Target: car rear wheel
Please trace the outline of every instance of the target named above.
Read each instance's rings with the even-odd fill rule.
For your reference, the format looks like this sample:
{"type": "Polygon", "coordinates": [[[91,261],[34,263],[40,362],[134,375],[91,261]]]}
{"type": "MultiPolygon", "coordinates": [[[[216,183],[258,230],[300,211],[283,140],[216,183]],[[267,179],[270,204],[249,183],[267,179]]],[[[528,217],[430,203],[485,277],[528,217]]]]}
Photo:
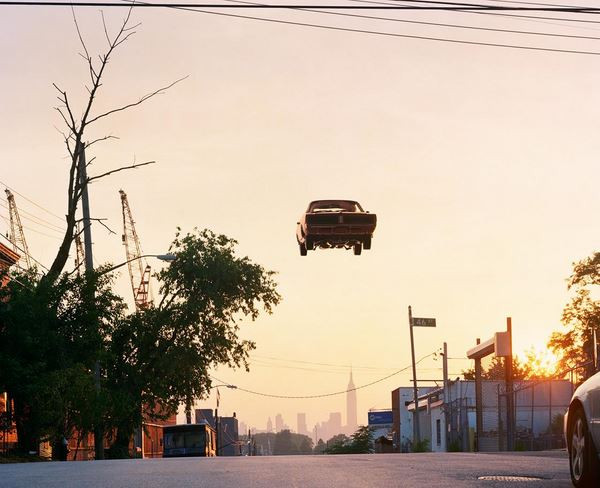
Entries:
{"type": "Polygon", "coordinates": [[[305,242],[306,248],[308,250],[314,250],[314,242],[310,240],[307,239],[305,242]]]}
{"type": "Polygon", "coordinates": [[[362,250],[362,245],[361,243],[357,243],[355,244],[354,245],[354,255],[360,255],[362,250]]]}
{"type": "Polygon", "coordinates": [[[369,238],[365,238],[365,239],[363,242],[363,248],[366,250],[370,250],[371,248],[371,237],[367,237],[369,238]]]}
{"type": "Polygon", "coordinates": [[[600,482],[600,465],[595,447],[591,438],[584,413],[582,409],[579,408],[573,411],[573,420],[570,427],[569,446],[569,460],[571,477],[573,485],[578,488],[590,488],[599,486],[600,482]]]}
{"type": "Polygon", "coordinates": [[[307,254],[307,248],[305,244],[304,243],[300,243],[299,245],[300,253],[301,256],[306,256],[307,254]]]}

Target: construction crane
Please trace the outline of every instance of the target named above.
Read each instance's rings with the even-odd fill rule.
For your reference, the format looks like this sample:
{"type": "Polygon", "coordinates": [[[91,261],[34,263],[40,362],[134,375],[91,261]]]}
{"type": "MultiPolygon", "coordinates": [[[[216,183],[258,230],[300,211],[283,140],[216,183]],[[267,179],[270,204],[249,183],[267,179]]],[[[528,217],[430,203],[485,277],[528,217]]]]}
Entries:
{"type": "Polygon", "coordinates": [[[122,240],[125,247],[130,278],[136,309],[138,310],[146,308],[152,301],[150,295],[150,284],[151,268],[146,262],[142,262],[142,253],[139,239],[136,231],[134,222],[126,193],[122,190],[118,190],[121,197],[123,220],[123,229],[122,240]]]}
{"type": "Polygon", "coordinates": [[[29,250],[26,241],[18,210],[15,201],[14,196],[9,189],[5,189],[6,194],[9,207],[10,229],[9,239],[13,247],[13,251],[21,255],[20,259],[16,264],[19,269],[31,269],[32,265],[29,250]]]}

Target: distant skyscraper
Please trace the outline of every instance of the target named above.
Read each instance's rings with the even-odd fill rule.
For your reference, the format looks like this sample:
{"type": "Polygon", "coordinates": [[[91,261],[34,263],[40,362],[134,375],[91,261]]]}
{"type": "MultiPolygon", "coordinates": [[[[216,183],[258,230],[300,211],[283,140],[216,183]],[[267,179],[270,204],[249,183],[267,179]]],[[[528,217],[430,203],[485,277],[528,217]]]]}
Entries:
{"type": "Polygon", "coordinates": [[[269,416],[267,423],[267,432],[269,433],[273,432],[273,426],[271,418],[269,416]]]}
{"type": "Polygon", "coordinates": [[[284,424],[283,419],[281,414],[277,414],[275,418],[275,431],[277,432],[281,432],[279,431],[283,430],[284,424]]]}
{"type": "Polygon", "coordinates": [[[308,433],[306,422],[306,414],[304,413],[298,413],[297,416],[297,433],[305,435],[309,434],[308,433]]]}
{"type": "Polygon", "coordinates": [[[329,414],[328,427],[331,436],[336,435],[342,433],[342,414],[339,412],[333,412],[329,414]]]}
{"type": "Polygon", "coordinates": [[[353,382],[352,370],[350,371],[350,377],[347,389],[347,419],[347,427],[348,433],[354,433],[357,428],[357,402],[355,386],[353,382]]]}

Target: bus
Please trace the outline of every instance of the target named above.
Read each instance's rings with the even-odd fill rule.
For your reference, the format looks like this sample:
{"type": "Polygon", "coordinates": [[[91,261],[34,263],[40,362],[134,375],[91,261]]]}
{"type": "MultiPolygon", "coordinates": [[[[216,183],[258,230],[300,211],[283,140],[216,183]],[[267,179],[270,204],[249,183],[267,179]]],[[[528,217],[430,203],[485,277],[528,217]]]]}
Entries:
{"type": "Polygon", "coordinates": [[[164,445],[163,457],[212,457],[216,455],[216,431],[208,422],[203,421],[197,424],[182,424],[167,426],[163,426],[163,447],[164,445]]]}

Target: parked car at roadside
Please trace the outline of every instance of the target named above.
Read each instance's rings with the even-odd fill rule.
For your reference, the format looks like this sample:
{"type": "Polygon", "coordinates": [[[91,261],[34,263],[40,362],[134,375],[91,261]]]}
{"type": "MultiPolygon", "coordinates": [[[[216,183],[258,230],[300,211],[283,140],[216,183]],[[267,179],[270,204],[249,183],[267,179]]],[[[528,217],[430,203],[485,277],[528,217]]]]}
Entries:
{"type": "Polygon", "coordinates": [[[569,408],[564,418],[564,432],[568,451],[571,477],[573,485],[578,488],[595,488],[600,487],[600,459],[598,455],[600,444],[600,372],[588,379],[576,389],[572,397],[569,408]]]}
{"type": "Polygon", "coordinates": [[[371,248],[372,237],[377,223],[376,215],[364,210],[358,202],[351,200],[318,200],[310,203],[306,211],[297,223],[296,236],[301,255],[306,256],[308,250],[313,250],[319,248],[336,248],[353,249],[355,255],[360,255],[363,249],[367,250],[371,248]]]}

